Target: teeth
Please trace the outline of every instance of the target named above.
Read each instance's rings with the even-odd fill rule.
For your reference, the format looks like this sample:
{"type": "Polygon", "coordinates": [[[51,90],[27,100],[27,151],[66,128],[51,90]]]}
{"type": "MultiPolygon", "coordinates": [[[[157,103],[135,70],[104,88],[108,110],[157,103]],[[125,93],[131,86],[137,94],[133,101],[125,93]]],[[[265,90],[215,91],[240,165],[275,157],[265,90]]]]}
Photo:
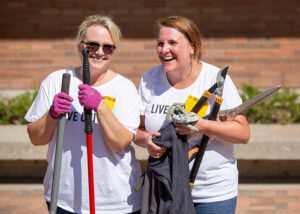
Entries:
{"type": "Polygon", "coordinates": [[[175,58],[171,57],[164,57],[163,60],[165,61],[169,61],[175,58]]]}
{"type": "Polygon", "coordinates": [[[92,57],[95,61],[99,62],[103,61],[103,58],[99,58],[99,57],[92,56],[91,59],[92,57]]]}

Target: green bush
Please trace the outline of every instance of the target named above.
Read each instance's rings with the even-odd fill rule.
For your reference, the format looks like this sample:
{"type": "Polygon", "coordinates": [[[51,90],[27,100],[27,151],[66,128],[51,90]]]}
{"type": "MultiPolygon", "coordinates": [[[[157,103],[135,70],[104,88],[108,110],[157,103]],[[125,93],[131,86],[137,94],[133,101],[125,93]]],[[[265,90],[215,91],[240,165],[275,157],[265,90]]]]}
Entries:
{"type": "Polygon", "coordinates": [[[26,120],[24,118],[25,115],[28,110],[37,94],[37,91],[31,92],[25,92],[25,93],[12,98],[2,97],[4,96],[0,95],[0,124],[26,124],[26,120]]]}
{"type": "MultiPolygon", "coordinates": [[[[299,101],[300,95],[296,91],[289,88],[282,88],[272,97],[265,101],[253,107],[245,112],[245,114],[250,124],[251,123],[259,123],[266,124],[275,123],[279,124],[300,123],[300,105],[299,101]]],[[[4,97],[0,95],[0,124],[25,124],[27,123],[24,117],[32,103],[37,94],[37,90],[33,92],[25,92],[25,93],[12,98],[4,97]]],[[[262,91],[249,85],[242,85],[240,96],[241,95],[243,102],[255,96],[262,91]]]]}
{"type": "MultiPolygon", "coordinates": [[[[300,111],[299,94],[295,91],[286,87],[279,90],[274,96],[263,102],[253,107],[245,112],[247,118],[249,123],[259,123],[266,124],[275,123],[279,124],[300,123],[300,111]]],[[[241,89],[242,89],[241,95],[243,102],[253,97],[262,91],[259,90],[249,85],[244,84],[241,89]]]]}

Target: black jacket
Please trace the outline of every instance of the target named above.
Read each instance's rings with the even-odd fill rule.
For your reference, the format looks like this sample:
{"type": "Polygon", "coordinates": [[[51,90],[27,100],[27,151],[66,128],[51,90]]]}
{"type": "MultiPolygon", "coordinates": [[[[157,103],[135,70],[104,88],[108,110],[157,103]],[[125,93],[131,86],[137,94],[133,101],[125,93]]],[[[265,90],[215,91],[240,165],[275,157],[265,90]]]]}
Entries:
{"type": "Polygon", "coordinates": [[[167,148],[166,152],[159,159],[155,159],[150,156],[148,160],[148,164],[146,170],[145,175],[142,206],[142,214],[195,214],[195,211],[191,195],[189,183],[188,149],[187,147],[186,136],[180,135],[177,134],[172,123],[160,130],[161,136],[152,138],[153,142],[159,146],[163,146],[167,148]]]}

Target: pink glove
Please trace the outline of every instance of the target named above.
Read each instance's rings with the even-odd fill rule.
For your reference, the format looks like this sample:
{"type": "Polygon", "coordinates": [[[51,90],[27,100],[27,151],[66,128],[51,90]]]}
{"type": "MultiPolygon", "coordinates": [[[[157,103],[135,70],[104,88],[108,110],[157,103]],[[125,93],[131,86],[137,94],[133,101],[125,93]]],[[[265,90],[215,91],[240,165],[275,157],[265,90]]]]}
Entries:
{"type": "Polygon", "coordinates": [[[49,112],[51,117],[54,119],[58,119],[59,115],[69,112],[70,112],[70,107],[71,103],[73,100],[73,98],[65,93],[64,92],[60,92],[54,96],[53,103],[50,108],[49,112]]]}
{"type": "Polygon", "coordinates": [[[77,87],[79,88],[78,97],[80,104],[88,109],[92,110],[97,111],[99,105],[102,100],[104,99],[102,95],[96,90],[88,85],[84,84],[81,84],[77,87]]]}

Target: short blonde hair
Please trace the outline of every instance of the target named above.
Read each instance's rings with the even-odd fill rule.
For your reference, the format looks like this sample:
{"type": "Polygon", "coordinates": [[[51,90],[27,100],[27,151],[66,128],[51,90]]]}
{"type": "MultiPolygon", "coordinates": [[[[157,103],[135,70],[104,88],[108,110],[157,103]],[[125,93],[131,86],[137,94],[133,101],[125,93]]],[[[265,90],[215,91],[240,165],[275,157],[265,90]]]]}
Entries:
{"type": "Polygon", "coordinates": [[[110,32],[113,42],[117,49],[120,45],[120,41],[122,37],[122,36],[121,32],[119,28],[113,21],[110,17],[106,16],[97,15],[93,15],[85,18],[85,19],[79,26],[76,38],[76,46],[77,46],[83,41],[86,36],[87,29],[91,26],[94,25],[99,25],[103,26],[108,29],[109,33],[110,32]]]}
{"type": "Polygon", "coordinates": [[[157,36],[159,32],[159,31],[163,26],[168,27],[174,28],[175,29],[182,33],[186,38],[195,48],[194,58],[198,60],[202,59],[201,58],[201,34],[198,28],[194,22],[187,18],[180,16],[169,16],[169,17],[157,20],[155,26],[155,32],[157,36]]]}

